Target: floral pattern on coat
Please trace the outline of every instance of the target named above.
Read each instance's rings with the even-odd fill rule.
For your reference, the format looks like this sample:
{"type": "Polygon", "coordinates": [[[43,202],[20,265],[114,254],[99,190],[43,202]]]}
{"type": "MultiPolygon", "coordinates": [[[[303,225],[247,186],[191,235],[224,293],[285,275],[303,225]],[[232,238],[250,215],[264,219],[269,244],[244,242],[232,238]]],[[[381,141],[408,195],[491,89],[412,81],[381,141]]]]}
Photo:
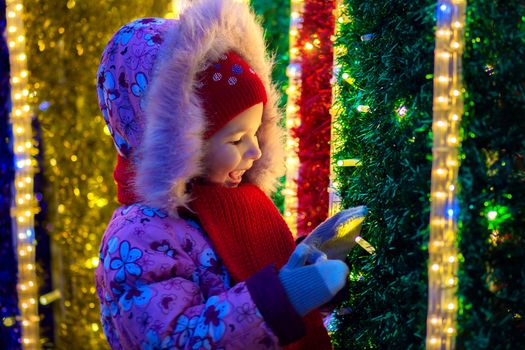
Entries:
{"type": "Polygon", "coordinates": [[[279,349],[278,340],[266,323],[257,308],[244,282],[231,286],[229,276],[202,230],[194,220],[174,219],[159,210],[135,204],[116,209],[103,238],[100,250],[100,263],[96,271],[97,292],[101,303],[101,316],[104,332],[112,349],[252,349],[279,349]]]}

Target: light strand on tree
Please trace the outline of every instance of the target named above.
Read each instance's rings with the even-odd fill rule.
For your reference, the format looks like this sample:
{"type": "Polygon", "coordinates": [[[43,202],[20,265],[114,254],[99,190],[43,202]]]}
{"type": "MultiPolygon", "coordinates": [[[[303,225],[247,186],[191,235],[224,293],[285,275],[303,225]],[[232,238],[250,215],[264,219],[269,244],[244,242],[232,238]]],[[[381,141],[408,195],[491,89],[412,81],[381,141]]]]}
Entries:
{"type": "Polygon", "coordinates": [[[283,191],[284,197],[284,218],[295,238],[297,235],[297,208],[298,204],[297,193],[297,183],[299,164],[298,152],[299,144],[299,140],[293,136],[292,129],[300,125],[300,119],[298,113],[297,99],[299,98],[301,86],[301,67],[299,55],[299,49],[297,45],[297,39],[302,21],[301,14],[304,4],[303,0],[291,0],[291,14],[289,36],[289,52],[290,62],[287,68],[287,75],[289,79],[289,83],[287,91],[286,125],[288,133],[287,132],[286,153],[286,183],[283,191]]]}
{"type": "Polygon", "coordinates": [[[22,16],[23,6],[21,0],[7,0],[7,36],[10,55],[10,60],[12,95],[12,102],[11,121],[13,129],[13,140],[15,160],[15,200],[11,209],[15,242],[18,259],[18,283],[17,288],[21,313],[22,335],[22,348],[27,349],[40,349],[39,334],[38,297],[38,287],[36,283],[34,216],[38,210],[33,192],[34,156],[37,151],[32,142],[32,132],[30,108],[27,102],[29,94],[28,85],[28,73],[26,59],[25,45],[26,41],[22,16]]]}
{"type": "Polygon", "coordinates": [[[461,62],[464,43],[465,10],[466,4],[464,0],[442,0],[437,2],[437,22],[434,67],[433,138],[433,157],[431,191],[430,235],[429,246],[429,284],[426,349],[454,350],[457,330],[457,312],[458,308],[457,287],[457,270],[458,252],[456,243],[458,210],[456,191],[458,170],[459,122],[463,112],[461,72],[461,62]]]}
{"type": "MultiPolygon", "coordinates": [[[[330,160],[331,158],[330,167],[330,183],[328,191],[329,193],[329,211],[328,215],[329,217],[341,210],[341,199],[337,192],[337,188],[338,188],[334,171],[333,156],[335,151],[338,147],[338,138],[336,132],[340,108],[341,108],[338,102],[340,97],[339,86],[337,83],[337,77],[340,69],[337,64],[337,58],[341,53],[341,48],[334,46],[333,55],[334,56],[333,60],[334,64],[332,82],[332,106],[330,110],[331,118],[331,127],[330,160]]],[[[338,26],[342,21],[338,19],[341,18],[341,0],[336,0],[336,5],[334,11],[334,16],[336,19],[334,29],[334,35],[338,32],[338,26]]],[[[338,161],[336,165],[341,166],[341,161],[338,161]]],[[[336,36],[332,36],[332,41],[334,41],[336,36]]]]}

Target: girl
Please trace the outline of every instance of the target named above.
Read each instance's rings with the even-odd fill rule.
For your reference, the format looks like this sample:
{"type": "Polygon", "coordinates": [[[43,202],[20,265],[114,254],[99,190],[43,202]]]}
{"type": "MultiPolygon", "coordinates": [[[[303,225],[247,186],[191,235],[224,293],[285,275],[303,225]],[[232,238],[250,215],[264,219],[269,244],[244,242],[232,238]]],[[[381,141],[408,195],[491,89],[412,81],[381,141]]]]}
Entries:
{"type": "MultiPolygon", "coordinates": [[[[101,242],[100,263],[96,271],[97,293],[100,299],[103,328],[111,349],[272,349],[284,347],[299,349],[330,349],[331,345],[317,308],[328,301],[344,286],[349,268],[340,260],[331,260],[310,245],[301,244],[296,247],[288,228],[268,197],[283,170],[282,131],[278,128],[277,92],[270,82],[271,65],[266,57],[262,30],[247,6],[231,0],[207,0],[193,3],[177,20],[150,18],[135,20],[118,30],[104,51],[98,72],[97,89],[100,107],[118,152],[114,175],[120,207],[114,213],[101,242]]],[[[317,242],[327,240],[339,222],[351,215],[343,212],[338,219],[324,222],[317,242]]]]}

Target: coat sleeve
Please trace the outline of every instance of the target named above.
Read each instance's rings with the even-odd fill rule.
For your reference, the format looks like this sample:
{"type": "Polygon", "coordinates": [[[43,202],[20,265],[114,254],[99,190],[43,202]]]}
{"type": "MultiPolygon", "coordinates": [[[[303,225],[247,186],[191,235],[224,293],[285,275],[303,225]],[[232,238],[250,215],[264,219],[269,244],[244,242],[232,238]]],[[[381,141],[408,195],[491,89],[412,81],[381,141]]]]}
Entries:
{"type": "Polygon", "coordinates": [[[277,348],[300,338],[304,333],[302,322],[287,300],[274,268],[268,267],[245,281],[229,287],[222,276],[223,271],[213,251],[204,239],[192,239],[192,232],[169,232],[168,227],[151,223],[128,223],[113,232],[106,232],[101,248],[101,262],[97,271],[97,280],[104,330],[112,349],[209,349],[213,348],[236,349],[268,349],[277,348]]]}

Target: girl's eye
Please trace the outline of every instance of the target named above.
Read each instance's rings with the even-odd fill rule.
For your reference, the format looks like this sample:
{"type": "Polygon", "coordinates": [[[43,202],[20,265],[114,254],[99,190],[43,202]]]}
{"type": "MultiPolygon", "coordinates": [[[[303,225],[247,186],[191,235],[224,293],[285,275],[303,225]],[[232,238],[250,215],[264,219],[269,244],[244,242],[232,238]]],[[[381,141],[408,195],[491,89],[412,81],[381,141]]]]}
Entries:
{"type": "Polygon", "coordinates": [[[242,140],[240,139],[238,140],[229,142],[234,145],[239,145],[240,144],[242,140]]]}

